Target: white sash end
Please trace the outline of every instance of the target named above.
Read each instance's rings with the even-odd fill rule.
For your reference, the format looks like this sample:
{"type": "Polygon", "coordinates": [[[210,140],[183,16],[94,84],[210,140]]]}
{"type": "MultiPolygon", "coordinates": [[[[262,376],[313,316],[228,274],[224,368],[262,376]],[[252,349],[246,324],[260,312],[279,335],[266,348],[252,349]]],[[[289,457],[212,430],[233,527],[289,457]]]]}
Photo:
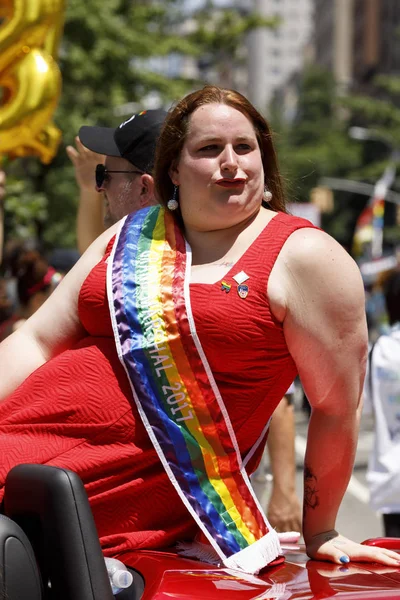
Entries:
{"type": "Polygon", "coordinates": [[[224,560],[223,562],[226,567],[255,575],[262,569],[279,556],[282,552],[278,536],[275,530],[271,530],[270,532],[246,548],[224,560]]]}

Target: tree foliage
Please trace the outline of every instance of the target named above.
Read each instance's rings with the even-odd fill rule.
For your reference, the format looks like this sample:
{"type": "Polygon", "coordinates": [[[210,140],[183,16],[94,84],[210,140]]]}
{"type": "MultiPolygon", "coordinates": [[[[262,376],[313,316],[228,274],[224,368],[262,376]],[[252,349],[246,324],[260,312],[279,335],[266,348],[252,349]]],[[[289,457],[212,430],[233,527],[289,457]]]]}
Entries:
{"type": "Polygon", "coordinates": [[[249,32],[260,27],[275,28],[280,20],[276,17],[266,18],[254,12],[245,12],[241,13],[236,9],[227,8],[214,10],[212,1],[208,0],[203,7],[196,12],[196,29],[189,35],[190,39],[197,47],[202,49],[201,62],[204,72],[212,67],[219,84],[226,87],[234,87],[235,76],[234,71],[238,66],[243,64],[244,56],[242,43],[249,32]]]}
{"type": "MultiPolygon", "coordinates": [[[[400,75],[377,75],[369,86],[369,96],[354,94],[345,100],[345,104],[352,114],[352,124],[367,129],[367,139],[362,142],[362,166],[354,175],[359,179],[373,183],[381,177],[386,167],[391,163],[396,165],[397,175],[391,187],[393,191],[398,191],[400,186],[400,175],[399,171],[400,159],[400,75]]],[[[391,251],[400,244],[400,231],[398,226],[399,212],[399,207],[389,201],[385,205],[383,243],[384,249],[391,251]]]]}
{"type": "MultiPolygon", "coordinates": [[[[64,135],[58,153],[50,165],[43,165],[35,158],[19,159],[7,164],[6,235],[29,236],[40,238],[45,244],[73,246],[75,242],[75,221],[77,189],[74,180],[73,171],[65,152],[66,145],[72,144],[81,124],[101,124],[107,126],[117,125],[121,118],[115,115],[115,108],[126,103],[137,102],[145,95],[150,85],[142,69],[135,68],[134,59],[166,54],[172,51],[195,52],[193,45],[180,36],[167,33],[169,19],[179,8],[181,2],[169,0],[162,3],[146,2],[137,3],[126,0],[109,0],[103,3],[96,0],[68,0],[67,5],[64,32],[60,49],[59,60],[63,81],[62,95],[55,115],[55,122],[64,135]]],[[[180,87],[168,79],[168,86],[164,77],[158,82],[151,81],[152,89],[158,89],[162,98],[172,97],[180,87]]]]}
{"type": "Polygon", "coordinates": [[[332,74],[315,66],[310,66],[304,72],[301,78],[297,109],[295,119],[287,124],[275,108],[273,120],[277,135],[277,143],[281,165],[287,184],[288,193],[292,200],[308,201],[311,189],[317,186],[321,177],[330,176],[344,176],[359,165],[360,158],[357,144],[352,143],[347,133],[348,121],[339,112],[335,84],[332,74]]]}
{"type": "Polygon", "coordinates": [[[400,149],[400,75],[378,75],[369,87],[369,95],[354,94],[343,100],[344,105],[352,112],[352,125],[360,126],[367,129],[369,138],[364,142],[363,157],[363,167],[356,173],[360,178],[370,181],[376,180],[382,173],[389,160],[395,159],[395,151],[400,149]]]}
{"type": "Polygon", "coordinates": [[[262,21],[258,18],[241,16],[231,11],[225,13],[218,10],[214,19],[211,5],[208,11],[210,27],[205,24],[205,13],[201,11],[189,20],[183,18],[183,0],[142,1],[122,0],[109,0],[102,2],[95,0],[68,0],[64,30],[59,58],[63,81],[62,95],[55,116],[55,122],[63,133],[63,139],[56,157],[50,165],[42,165],[37,158],[18,159],[5,165],[8,179],[5,219],[7,236],[32,236],[38,238],[47,246],[74,246],[77,191],[72,167],[66,155],[65,147],[72,142],[82,124],[116,126],[121,120],[123,105],[145,107],[143,99],[149,94],[157,94],[165,106],[201,84],[198,80],[177,76],[169,76],[159,58],[173,55],[177,57],[213,55],[214,61],[233,60],[233,55],[248,30],[262,21]],[[159,63],[156,69],[149,67],[149,58],[159,63]]]}
{"type": "MultiPolygon", "coordinates": [[[[286,180],[289,200],[309,201],[312,188],[318,186],[324,177],[355,180],[374,184],[381,175],[393,155],[392,150],[400,147],[400,78],[396,76],[381,76],[376,79],[372,95],[368,96],[351,93],[346,96],[339,95],[331,73],[313,65],[305,69],[300,78],[300,90],[295,121],[284,123],[278,109],[274,110],[274,121],[281,165],[286,180]],[[349,128],[356,125],[367,128],[371,135],[371,140],[359,141],[350,138],[349,128]]],[[[368,201],[368,196],[342,191],[334,191],[335,205],[332,213],[322,215],[322,227],[347,247],[351,246],[351,241],[357,219],[368,201]]],[[[386,212],[385,235],[393,237],[393,228],[388,227],[394,218],[394,207],[389,205],[386,212]]]]}

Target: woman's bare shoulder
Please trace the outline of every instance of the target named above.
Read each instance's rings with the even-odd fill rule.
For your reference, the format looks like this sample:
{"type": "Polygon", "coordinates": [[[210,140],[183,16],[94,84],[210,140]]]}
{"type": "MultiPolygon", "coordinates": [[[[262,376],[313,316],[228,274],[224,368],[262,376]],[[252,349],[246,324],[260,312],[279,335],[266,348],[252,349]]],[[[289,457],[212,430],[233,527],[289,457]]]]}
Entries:
{"type": "Polygon", "coordinates": [[[325,273],[326,277],[334,274],[337,269],[341,279],[348,273],[360,277],[358,266],[353,259],[343,247],[332,237],[322,230],[314,228],[305,228],[297,230],[291,234],[285,243],[277,260],[278,265],[282,265],[292,273],[296,273],[297,276],[301,278],[317,273],[325,273]]]}
{"type": "Polygon", "coordinates": [[[324,231],[314,228],[303,228],[290,235],[283,247],[272,270],[268,290],[272,309],[279,320],[283,321],[289,306],[299,307],[300,303],[327,301],[331,297],[340,298],[344,305],[359,303],[363,295],[363,287],[359,268],[353,259],[339,243],[324,231]]]}

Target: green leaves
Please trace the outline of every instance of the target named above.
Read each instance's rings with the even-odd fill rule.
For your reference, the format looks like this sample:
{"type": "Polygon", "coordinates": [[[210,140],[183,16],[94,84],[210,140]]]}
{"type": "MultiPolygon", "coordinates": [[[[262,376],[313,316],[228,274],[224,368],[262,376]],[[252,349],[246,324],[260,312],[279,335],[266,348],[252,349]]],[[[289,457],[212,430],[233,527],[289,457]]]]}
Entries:
{"type": "Polygon", "coordinates": [[[147,106],[145,98],[149,95],[156,97],[167,107],[190,90],[203,84],[195,78],[193,69],[183,76],[178,68],[167,73],[168,61],[184,61],[185,57],[194,57],[195,62],[205,57],[206,66],[211,66],[220,84],[230,84],[229,74],[242,59],[242,44],[247,32],[257,26],[272,26],[276,21],[272,19],[263,19],[254,14],[241,14],[236,10],[218,9],[209,1],[205,9],[185,19],[183,0],[106,0],[68,0],[66,6],[65,25],[58,60],[62,72],[63,89],[54,119],[64,136],[57,155],[49,166],[42,165],[36,158],[17,159],[7,165],[8,187],[8,198],[6,202],[7,238],[17,235],[40,237],[47,246],[75,246],[75,225],[78,191],[72,167],[65,153],[66,146],[74,143],[74,139],[83,124],[92,125],[117,126],[127,114],[121,107],[134,105],[138,109],[147,106]]]}
{"type": "MultiPolygon", "coordinates": [[[[286,185],[288,201],[296,201],[309,202],[311,190],[319,185],[322,177],[336,177],[347,178],[361,166],[361,149],[358,143],[350,139],[348,134],[349,116],[340,111],[340,106],[332,73],[311,65],[305,70],[301,79],[297,116],[292,123],[284,123],[279,117],[279,111],[275,110],[275,127],[279,133],[277,140],[278,154],[286,185]]],[[[332,214],[323,216],[323,226],[325,230],[347,246],[350,242],[355,219],[354,212],[349,204],[347,194],[335,193],[335,208],[332,214]]]]}
{"type": "Polygon", "coordinates": [[[197,50],[191,42],[171,28],[171,22],[179,17],[182,0],[168,0],[161,2],[134,2],[130,0],[109,0],[102,2],[95,0],[69,0],[67,4],[64,30],[59,55],[59,64],[62,72],[63,84],[62,94],[54,118],[64,136],[57,155],[49,166],[44,166],[35,157],[12,161],[7,165],[6,236],[40,237],[47,246],[75,246],[75,225],[78,191],[72,167],[65,153],[66,145],[73,143],[82,124],[115,126],[122,120],[121,113],[116,114],[118,107],[134,102],[140,106],[141,98],[149,92],[158,93],[162,101],[169,103],[171,98],[183,95],[193,82],[180,79],[175,83],[161,73],[152,73],[136,61],[168,54],[172,51],[195,54],[197,50]]]}
{"type": "MultiPolygon", "coordinates": [[[[282,122],[278,108],[275,109],[276,128],[280,133],[277,141],[281,165],[286,179],[289,200],[309,201],[311,189],[317,186],[322,177],[333,177],[367,182],[373,184],[379,179],[393,154],[393,150],[400,147],[400,76],[378,76],[370,88],[371,96],[352,94],[345,96],[338,94],[332,74],[312,65],[302,73],[296,120],[289,124],[282,122]],[[349,127],[356,125],[368,129],[371,139],[362,141],[350,139],[349,127]]],[[[335,205],[333,213],[322,215],[322,227],[346,246],[350,247],[356,220],[368,201],[368,197],[344,191],[334,191],[335,205]]],[[[385,242],[394,239],[393,231],[385,220],[385,242]]],[[[390,218],[393,205],[386,210],[390,218]]]]}
{"type": "Polygon", "coordinates": [[[347,119],[340,118],[338,111],[338,105],[333,78],[331,74],[315,67],[310,67],[304,73],[301,83],[297,116],[293,123],[286,124],[281,121],[276,125],[279,135],[277,142],[281,166],[288,182],[290,191],[295,193],[295,200],[308,201],[311,189],[317,185],[320,178],[326,176],[342,176],[360,165],[360,152],[359,145],[350,140],[347,130],[348,126],[347,119]]]}

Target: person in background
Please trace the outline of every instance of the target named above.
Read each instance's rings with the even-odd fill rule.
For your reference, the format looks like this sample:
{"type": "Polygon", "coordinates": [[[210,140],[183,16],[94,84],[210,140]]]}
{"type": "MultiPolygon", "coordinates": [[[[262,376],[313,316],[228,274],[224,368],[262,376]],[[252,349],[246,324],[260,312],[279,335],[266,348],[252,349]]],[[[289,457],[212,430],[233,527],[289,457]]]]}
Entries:
{"type": "Polygon", "coordinates": [[[271,420],[267,443],[272,479],[272,487],[267,509],[267,516],[269,521],[278,532],[300,532],[302,528],[301,521],[301,505],[296,490],[296,466],[295,443],[295,420],[293,396],[294,388],[293,383],[275,410],[271,420]]]}
{"type": "Polygon", "coordinates": [[[37,250],[20,248],[19,252],[12,264],[11,276],[15,278],[16,284],[18,303],[17,309],[0,326],[0,342],[19,328],[27,319],[34,314],[50,295],[61,280],[62,276],[59,272],[57,272],[37,250]]]}
{"type": "Polygon", "coordinates": [[[12,303],[8,295],[7,286],[7,280],[0,276],[0,332],[2,323],[6,321],[11,317],[12,313],[12,303]]]}
{"type": "Polygon", "coordinates": [[[116,128],[95,127],[85,126],[81,127],[76,143],[76,148],[68,145],[67,153],[75,168],[75,175],[80,191],[80,199],[77,217],[77,232],[78,248],[81,253],[107,228],[129,213],[157,203],[154,194],[154,185],[152,174],[156,144],[166,113],[163,109],[141,111],[122,123],[116,128]]]}
{"type": "Polygon", "coordinates": [[[104,164],[105,157],[89,150],[83,146],[78,136],[75,137],[75,147],[71,145],[67,146],[66,151],[74,167],[75,178],[79,189],[79,198],[77,214],[76,226],[77,248],[81,255],[99,235],[105,230],[104,223],[104,193],[96,191],[95,182],[95,171],[97,164],[104,164]]]}
{"type": "Polygon", "coordinates": [[[1,267],[3,256],[4,234],[4,201],[6,190],[5,191],[6,176],[4,171],[0,169],[0,265],[1,267]]]}
{"type": "MultiPolygon", "coordinates": [[[[115,129],[85,126],[81,128],[76,143],[76,148],[68,147],[67,152],[75,168],[76,179],[80,190],[80,205],[77,218],[77,234],[80,250],[84,251],[89,244],[107,227],[126,215],[146,206],[157,204],[154,192],[153,170],[156,144],[167,112],[158,111],[144,111],[136,115],[115,129]],[[109,174],[102,182],[98,174],[97,186],[94,186],[94,172],[98,163],[105,163],[105,169],[118,172],[109,174]],[[102,197],[104,193],[106,208],[104,224],[102,222],[102,197]],[[131,174],[130,170],[139,166],[144,172],[131,174]],[[91,225],[86,228],[88,221],[91,225]]],[[[295,432],[293,407],[288,398],[284,397],[275,411],[271,422],[267,444],[270,455],[273,480],[271,497],[267,513],[271,523],[278,532],[301,531],[301,507],[296,491],[294,441],[295,432]]],[[[97,167],[100,174],[105,171],[97,167]]]]}
{"type": "Polygon", "coordinates": [[[54,248],[46,254],[46,258],[50,266],[54,268],[58,272],[64,276],[69,272],[79,259],[80,255],[79,251],[74,248],[54,248]]]}
{"type": "Polygon", "coordinates": [[[383,286],[387,314],[389,319],[390,329],[386,334],[380,336],[373,344],[369,354],[368,367],[364,390],[364,414],[373,414],[374,420],[374,446],[370,456],[367,474],[367,480],[370,491],[370,501],[371,507],[382,515],[384,532],[385,537],[400,537],[400,272],[396,271],[391,274],[383,286]]]}

